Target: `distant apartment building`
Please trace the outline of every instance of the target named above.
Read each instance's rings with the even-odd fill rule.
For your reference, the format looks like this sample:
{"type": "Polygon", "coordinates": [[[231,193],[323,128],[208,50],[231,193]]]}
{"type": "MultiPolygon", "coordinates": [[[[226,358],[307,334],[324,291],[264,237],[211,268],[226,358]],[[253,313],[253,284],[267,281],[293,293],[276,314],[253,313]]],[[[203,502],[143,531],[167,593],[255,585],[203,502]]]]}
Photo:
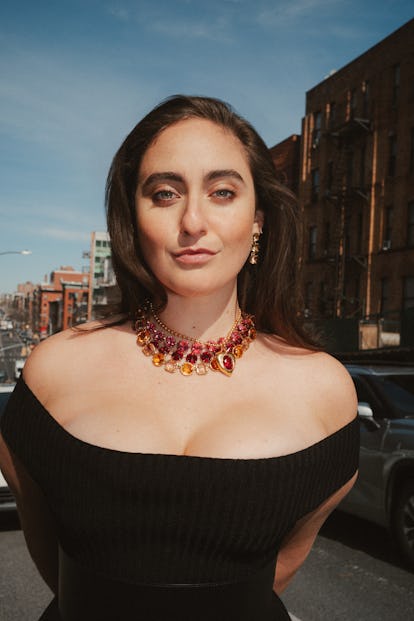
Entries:
{"type": "Polygon", "coordinates": [[[306,115],[303,121],[299,192],[304,225],[302,264],[304,278],[306,314],[312,319],[341,318],[356,318],[367,321],[383,321],[384,332],[397,334],[399,322],[409,309],[414,309],[414,20],[412,20],[306,93],[306,115]]]}
{"type": "Polygon", "coordinates": [[[90,250],[88,254],[90,260],[89,283],[90,293],[88,303],[88,319],[93,319],[100,316],[109,305],[115,301],[117,292],[115,277],[112,266],[111,255],[111,249],[109,233],[95,231],[91,233],[91,241],[90,250]]]}
{"type": "Polygon", "coordinates": [[[87,320],[87,304],[89,292],[89,273],[74,270],[72,267],[66,266],[52,272],[49,279],[45,278],[45,282],[38,285],[33,293],[33,309],[32,322],[33,330],[40,335],[40,339],[55,333],[87,320]]]}
{"type": "Polygon", "coordinates": [[[301,135],[294,134],[269,149],[276,171],[278,181],[296,193],[298,192],[299,182],[300,152],[301,135]]]}

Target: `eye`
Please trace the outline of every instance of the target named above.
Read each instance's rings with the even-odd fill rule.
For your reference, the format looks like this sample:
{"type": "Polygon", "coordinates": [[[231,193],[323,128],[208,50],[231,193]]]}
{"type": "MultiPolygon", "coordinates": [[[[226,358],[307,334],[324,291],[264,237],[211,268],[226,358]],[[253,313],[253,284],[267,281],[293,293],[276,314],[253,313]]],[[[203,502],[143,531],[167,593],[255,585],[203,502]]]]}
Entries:
{"type": "Polygon", "coordinates": [[[214,190],[213,195],[220,199],[228,200],[234,198],[235,194],[235,192],[231,190],[227,189],[219,189],[215,191],[214,190]]]}
{"type": "Polygon", "coordinates": [[[176,193],[171,190],[159,190],[152,195],[152,199],[154,203],[166,203],[171,201],[178,196],[176,193]]]}

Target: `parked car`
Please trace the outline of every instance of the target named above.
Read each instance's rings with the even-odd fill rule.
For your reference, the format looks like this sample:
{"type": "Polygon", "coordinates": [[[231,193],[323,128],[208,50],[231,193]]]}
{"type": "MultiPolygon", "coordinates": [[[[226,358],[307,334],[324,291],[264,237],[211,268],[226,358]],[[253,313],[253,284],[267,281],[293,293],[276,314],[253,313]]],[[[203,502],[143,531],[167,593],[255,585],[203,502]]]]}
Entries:
{"type": "Polygon", "coordinates": [[[340,509],[388,528],[402,555],[410,566],[414,569],[414,367],[346,364],[355,384],[358,396],[358,411],[361,433],[360,466],[359,477],[353,489],[340,505],[340,509]]]}
{"type": "MultiPolygon", "coordinates": [[[[16,505],[15,500],[7,485],[7,484],[0,470],[0,512],[14,510],[16,509],[16,505]]],[[[8,384],[0,386],[0,418],[4,410],[9,397],[14,388],[14,384],[8,384]]]]}
{"type": "Polygon", "coordinates": [[[16,380],[19,378],[24,367],[25,363],[25,359],[17,359],[15,362],[15,366],[14,375],[16,380]]]}

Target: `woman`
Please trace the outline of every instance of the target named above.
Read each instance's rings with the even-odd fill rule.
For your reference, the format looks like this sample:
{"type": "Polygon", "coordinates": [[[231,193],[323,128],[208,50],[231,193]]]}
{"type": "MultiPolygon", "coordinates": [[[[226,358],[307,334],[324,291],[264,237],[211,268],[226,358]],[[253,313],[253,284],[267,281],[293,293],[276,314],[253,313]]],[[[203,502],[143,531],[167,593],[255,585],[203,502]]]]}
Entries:
{"type": "Polygon", "coordinates": [[[156,107],[132,130],[114,158],[107,184],[108,225],[123,314],[108,321],[52,336],[31,354],[2,422],[1,465],[16,496],[28,547],[43,577],[58,597],[44,618],[77,619],[162,619],[264,621],[290,618],[276,593],[280,593],[305,559],[322,523],[354,483],[358,454],[356,400],[352,382],[342,365],[313,346],[300,327],[296,302],[296,217],[293,197],[277,183],[268,150],[253,128],[222,102],[207,98],[176,96],[156,107]]]}

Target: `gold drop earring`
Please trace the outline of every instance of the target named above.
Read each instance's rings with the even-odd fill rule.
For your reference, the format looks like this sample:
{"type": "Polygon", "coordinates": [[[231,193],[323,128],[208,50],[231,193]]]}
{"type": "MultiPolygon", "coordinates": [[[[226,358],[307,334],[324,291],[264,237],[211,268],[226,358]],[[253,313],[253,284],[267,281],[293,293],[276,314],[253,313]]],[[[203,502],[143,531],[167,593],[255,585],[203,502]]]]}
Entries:
{"type": "Polygon", "coordinates": [[[260,247],[259,244],[259,239],[260,235],[258,233],[254,233],[253,235],[253,239],[252,246],[250,254],[249,259],[250,264],[255,265],[258,263],[258,259],[260,247]]]}

